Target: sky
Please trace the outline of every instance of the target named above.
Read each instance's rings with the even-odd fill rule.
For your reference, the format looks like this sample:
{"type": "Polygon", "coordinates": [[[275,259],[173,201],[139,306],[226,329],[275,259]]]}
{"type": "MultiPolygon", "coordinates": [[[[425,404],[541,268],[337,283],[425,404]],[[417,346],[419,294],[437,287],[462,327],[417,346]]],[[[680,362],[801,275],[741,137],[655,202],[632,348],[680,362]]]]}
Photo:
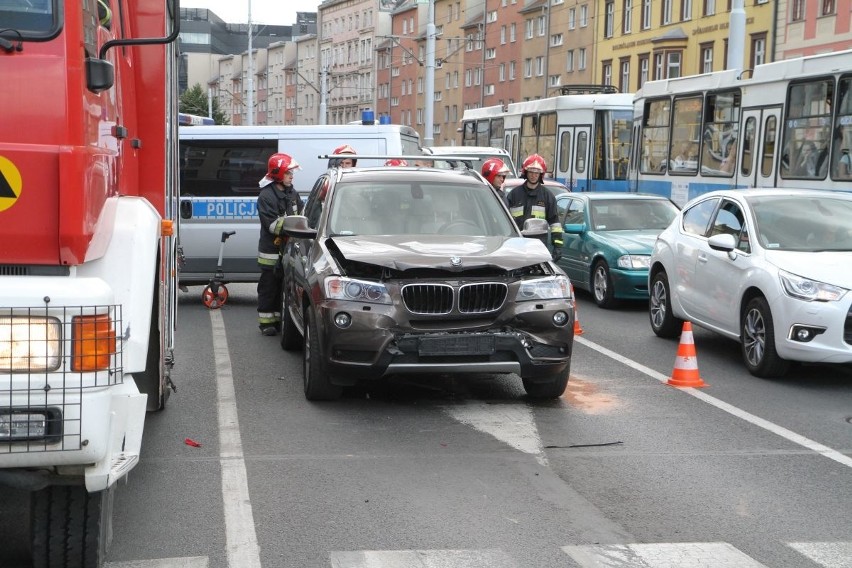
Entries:
{"type": "Polygon", "coordinates": [[[249,2],[251,2],[251,18],[253,23],[280,25],[292,25],[296,23],[296,12],[315,12],[321,0],[181,0],[181,8],[208,8],[227,23],[246,23],[248,19],[249,2]]]}

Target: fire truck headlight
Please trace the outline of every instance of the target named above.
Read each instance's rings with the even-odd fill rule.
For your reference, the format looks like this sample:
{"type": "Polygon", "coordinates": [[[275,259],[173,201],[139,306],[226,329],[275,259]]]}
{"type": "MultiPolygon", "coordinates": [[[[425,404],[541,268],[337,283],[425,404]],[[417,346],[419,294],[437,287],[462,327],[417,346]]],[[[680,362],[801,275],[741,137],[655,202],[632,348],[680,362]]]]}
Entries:
{"type": "Polygon", "coordinates": [[[57,318],[33,316],[0,316],[0,372],[32,372],[53,371],[59,368],[61,361],[61,324],[57,318]]]}

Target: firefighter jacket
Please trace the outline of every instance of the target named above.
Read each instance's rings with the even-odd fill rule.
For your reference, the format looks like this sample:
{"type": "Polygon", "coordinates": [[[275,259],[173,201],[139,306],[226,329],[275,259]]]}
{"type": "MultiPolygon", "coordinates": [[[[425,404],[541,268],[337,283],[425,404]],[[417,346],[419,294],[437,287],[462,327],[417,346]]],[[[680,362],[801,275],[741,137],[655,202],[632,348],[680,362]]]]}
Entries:
{"type": "Polygon", "coordinates": [[[507,198],[510,212],[519,229],[523,229],[524,222],[530,218],[545,219],[550,227],[551,244],[557,247],[562,247],[563,230],[560,222],[556,200],[554,196],[542,183],[538,183],[534,189],[528,188],[526,182],[512,189],[507,198]]]}
{"type": "Polygon", "coordinates": [[[276,183],[272,183],[263,188],[258,196],[257,205],[260,222],[260,235],[258,247],[258,264],[262,267],[273,268],[278,261],[281,239],[281,231],[284,216],[302,214],[303,204],[300,197],[292,185],[286,186],[276,183]]]}

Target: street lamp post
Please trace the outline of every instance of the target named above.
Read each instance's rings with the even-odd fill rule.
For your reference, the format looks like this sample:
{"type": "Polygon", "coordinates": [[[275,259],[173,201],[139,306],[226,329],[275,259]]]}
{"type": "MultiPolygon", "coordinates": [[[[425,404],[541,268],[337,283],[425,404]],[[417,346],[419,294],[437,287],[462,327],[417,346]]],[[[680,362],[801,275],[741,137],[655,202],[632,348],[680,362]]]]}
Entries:
{"type": "Polygon", "coordinates": [[[254,110],[253,91],[254,87],[253,74],[253,58],[252,37],[251,0],[248,0],[248,51],[247,74],[247,125],[252,126],[254,123],[254,110]]]}
{"type": "Polygon", "coordinates": [[[435,11],[434,0],[428,0],[428,13],[426,29],[425,80],[425,111],[424,146],[429,147],[433,146],[434,117],[433,119],[435,95],[434,90],[435,66],[435,33],[436,29],[435,24],[435,11]]]}

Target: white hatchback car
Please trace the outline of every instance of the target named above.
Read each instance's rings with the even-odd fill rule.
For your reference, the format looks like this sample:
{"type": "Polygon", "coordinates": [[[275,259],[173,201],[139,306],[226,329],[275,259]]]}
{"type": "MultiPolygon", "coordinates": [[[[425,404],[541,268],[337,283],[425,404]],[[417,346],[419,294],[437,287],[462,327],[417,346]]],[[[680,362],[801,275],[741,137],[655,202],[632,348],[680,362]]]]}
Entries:
{"type": "Polygon", "coordinates": [[[780,377],[789,369],[789,362],[852,363],[852,194],[830,191],[767,189],[713,191],[690,201],[668,228],[659,235],[652,254],[649,275],[649,311],[651,327],[659,337],[676,337],[680,332],[684,319],[739,341],[746,366],[754,376],[780,377]]]}

